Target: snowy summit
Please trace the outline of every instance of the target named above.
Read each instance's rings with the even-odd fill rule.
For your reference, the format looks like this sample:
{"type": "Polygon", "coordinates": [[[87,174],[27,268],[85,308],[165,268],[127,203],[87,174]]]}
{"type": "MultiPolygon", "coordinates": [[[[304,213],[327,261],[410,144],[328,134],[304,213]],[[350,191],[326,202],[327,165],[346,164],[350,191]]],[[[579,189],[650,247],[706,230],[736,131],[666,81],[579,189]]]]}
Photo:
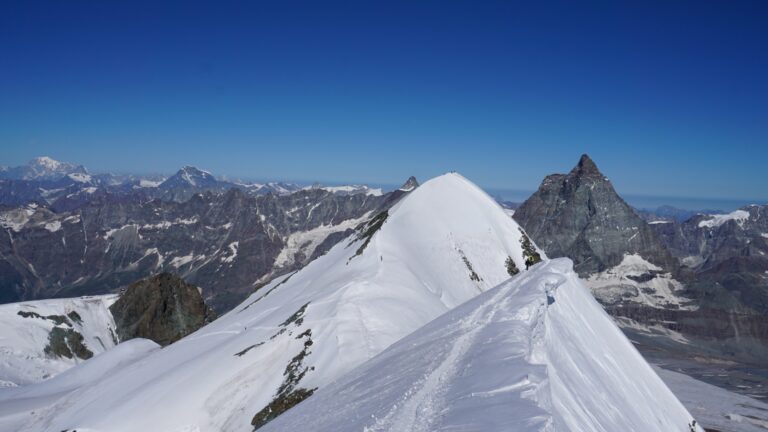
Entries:
{"type": "Polygon", "coordinates": [[[358,227],[354,234],[300,271],[278,279],[258,290],[240,306],[193,334],[77,392],[62,395],[33,404],[16,430],[38,431],[44,425],[51,430],[90,428],[96,431],[165,431],[188,430],[211,431],[250,431],[271,419],[268,413],[283,402],[302,398],[340,377],[432,319],[508,279],[512,270],[525,273],[527,255],[538,252],[513,220],[484,192],[458,174],[448,174],[424,183],[390,209],[358,227]]]}

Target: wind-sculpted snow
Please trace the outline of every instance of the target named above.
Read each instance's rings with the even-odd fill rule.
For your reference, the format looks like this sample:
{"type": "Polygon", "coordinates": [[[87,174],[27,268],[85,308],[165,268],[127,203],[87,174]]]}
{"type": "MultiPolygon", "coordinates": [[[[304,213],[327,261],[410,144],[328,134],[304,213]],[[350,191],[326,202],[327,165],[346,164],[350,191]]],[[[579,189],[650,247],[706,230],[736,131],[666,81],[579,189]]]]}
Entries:
{"type": "Polygon", "coordinates": [[[486,194],[458,174],[448,174],[423,183],[373,222],[360,225],[354,234],[296,273],[276,279],[256,292],[241,305],[200,330],[91,385],[27,414],[28,421],[19,429],[26,431],[90,430],[115,432],[128,431],[249,431],[271,418],[271,407],[282,410],[338,378],[434,318],[508,279],[507,261],[511,259],[525,275],[523,236],[517,224],[486,194]]]}
{"type": "Polygon", "coordinates": [[[691,416],[613,323],[573,272],[570,259],[557,259],[537,265],[531,270],[471,300],[421,328],[266,426],[263,431],[313,430],[318,432],[449,431],[639,431],[680,432],[701,431],[691,416]]]}

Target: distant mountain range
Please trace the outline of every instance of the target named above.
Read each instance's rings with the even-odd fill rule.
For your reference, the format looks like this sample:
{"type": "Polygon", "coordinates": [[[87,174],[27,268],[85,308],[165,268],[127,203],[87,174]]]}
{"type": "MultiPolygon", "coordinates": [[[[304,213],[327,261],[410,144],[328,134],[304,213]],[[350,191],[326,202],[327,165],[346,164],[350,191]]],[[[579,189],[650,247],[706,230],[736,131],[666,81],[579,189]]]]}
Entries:
{"type": "MultiPolygon", "coordinates": [[[[430,392],[444,391],[411,377],[414,386],[377,387],[376,393],[359,394],[354,376],[342,386],[323,390],[329,383],[382,352],[391,367],[426,374],[424,379],[448,383],[459,378],[438,368],[472,368],[477,362],[504,365],[510,358],[492,344],[474,343],[477,352],[443,350],[485,332],[519,348],[540,336],[530,315],[516,315],[513,310],[536,311],[550,329],[581,326],[557,302],[584,304],[582,298],[556,292],[582,290],[582,282],[645,356],[660,362],[675,361],[676,368],[754,397],[766,396],[768,348],[768,206],[748,206],[730,213],[685,212],[671,207],[642,212],[627,204],[586,154],[569,173],[548,175],[534,194],[522,204],[494,200],[460,175],[451,173],[421,185],[413,176],[390,193],[362,185],[330,186],[277,183],[249,184],[226,180],[189,165],[166,179],[91,174],[81,167],[40,158],[25,168],[4,169],[0,187],[0,302],[14,302],[3,315],[14,333],[0,349],[15,353],[5,376],[27,382],[74,367],[90,355],[103,352],[109,364],[126,365],[141,357],[150,366],[109,377],[100,372],[87,375],[96,392],[71,394],[39,386],[41,406],[61,397],[62,406],[29,413],[31,431],[38,422],[69,428],[74,425],[106,424],[113,419],[94,415],[82,424],[78,412],[109,400],[114,406],[127,390],[143,401],[164,390],[162,377],[201,375],[215,362],[217,372],[204,382],[190,381],[182,392],[189,397],[172,411],[138,404],[110,413],[126,421],[140,408],[149,428],[160,424],[182,429],[176,418],[215,429],[252,430],[269,424],[276,416],[319,390],[317,401],[274,424],[299,424],[349,397],[362,404],[344,403],[367,411],[386,397],[404,400],[423,393],[422,403],[444,403],[430,392]],[[179,337],[143,311],[160,311],[180,296],[172,293],[142,304],[164,282],[147,277],[170,272],[187,294],[199,287],[207,306],[196,299],[184,303],[197,310],[194,329],[209,319],[208,307],[225,316],[158,352],[155,344],[126,343],[115,335],[126,320],[164,345],[179,337]],[[440,364],[417,365],[395,342],[441,314],[510,278],[541,282],[538,286],[511,283],[496,290],[503,297],[486,298],[441,323],[464,323],[446,336],[448,345],[422,344],[420,349],[444,354],[440,364]],[[128,285],[147,288],[119,313],[110,308],[128,285]],[[37,324],[34,339],[26,342],[15,334],[28,323],[37,324]],[[739,368],[729,382],[719,381],[713,367],[739,368]],[[47,363],[48,346],[72,358],[47,363]],[[518,340],[490,330],[502,326],[520,332],[518,340]],[[500,301],[513,301],[513,309],[490,307],[500,301]],[[569,257],[573,265],[553,259],[569,257]],[[29,370],[19,367],[29,357],[29,370]],[[96,296],[57,300],[50,298],[96,296]]],[[[579,369],[596,367],[582,349],[586,339],[562,352],[556,348],[580,337],[576,334],[543,343],[547,351],[530,351],[536,359],[519,365],[534,374],[540,361],[546,363],[549,379],[558,380],[558,370],[577,380],[560,355],[581,357],[579,369]]],[[[593,424],[571,417],[556,404],[540,403],[515,407],[533,422],[542,408],[553,423],[577,428],[607,425],[632,429],[647,419],[640,417],[614,423],[608,417],[593,424]]],[[[616,386],[633,386],[633,380],[603,382],[597,376],[624,370],[603,364],[589,379],[595,392],[612,392],[616,386]]],[[[415,426],[405,405],[381,421],[384,429],[415,426]]],[[[567,388],[554,389],[529,378],[525,388],[545,389],[572,404],[567,388]]],[[[604,353],[646,368],[624,348],[604,353]]],[[[657,421],[686,421],[685,430],[696,430],[684,410],[657,421]]],[[[480,387],[498,382],[498,375],[478,375],[480,387]]],[[[634,396],[615,406],[625,410],[642,403],[634,396]]],[[[609,325],[589,312],[595,326],[609,325]]],[[[342,426],[331,421],[323,423],[328,431],[342,426]]],[[[424,329],[427,340],[439,336],[424,329]]],[[[362,370],[378,370],[375,361],[362,370]]],[[[472,409],[491,409],[483,403],[472,409]]],[[[614,402],[627,395],[612,395],[614,402]]]]}
{"type": "Polygon", "coordinates": [[[45,205],[56,211],[70,211],[97,197],[106,195],[119,196],[136,196],[148,200],[157,198],[166,201],[184,202],[190,199],[193,195],[208,192],[220,195],[231,189],[238,189],[250,195],[264,195],[268,194],[285,195],[305,189],[321,189],[331,192],[348,195],[359,193],[373,195],[382,195],[381,189],[360,185],[327,186],[318,184],[307,186],[284,182],[248,183],[232,181],[219,178],[208,172],[191,166],[185,166],[170,177],[104,174],[91,174],[82,166],[57,161],[47,157],[39,157],[22,166],[9,168],[0,167],[0,208],[15,207],[28,204],[45,205]]]}

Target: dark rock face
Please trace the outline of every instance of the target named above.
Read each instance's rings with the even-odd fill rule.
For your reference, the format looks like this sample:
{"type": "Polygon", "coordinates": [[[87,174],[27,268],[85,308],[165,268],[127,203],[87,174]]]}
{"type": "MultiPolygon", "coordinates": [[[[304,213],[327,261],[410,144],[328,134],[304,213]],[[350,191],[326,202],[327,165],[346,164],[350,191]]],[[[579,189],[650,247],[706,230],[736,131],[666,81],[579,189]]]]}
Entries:
{"type": "Polygon", "coordinates": [[[745,207],[727,215],[697,215],[682,223],[655,224],[653,227],[672,253],[681,260],[685,270],[689,273],[688,285],[704,306],[744,313],[768,314],[768,248],[768,205],[745,207]]]}
{"type": "Polygon", "coordinates": [[[216,314],[204,303],[199,288],[170,273],[162,273],[150,278],[136,282],[128,287],[125,292],[110,308],[115,321],[118,337],[120,342],[139,337],[150,339],[163,346],[170,344],[195,331],[214,319],[216,314]]]}
{"type": "Polygon", "coordinates": [[[551,257],[570,257],[574,262],[576,271],[582,276],[600,272],[618,265],[626,254],[638,254],[653,263],[665,269],[675,269],[676,262],[652,230],[616,192],[608,179],[600,172],[595,164],[587,155],[583,155],[578,164],[569,174],[555,174],[546,177],[537,191],[517,209],[513,217],[545,252],[551,257]]]}
{"type": "Polygon", "coordinates": [[[166,200],[180,202],[186,201],[196,194],[203,192],[211,192],[222,193],[237,186],[228,182],[217,180],[211,173],[189,166],[184,166],[177,173],[167,179],[157,187],[148,191],[152,196],[166,200]]]}
{"type": "Polygon", "coordinates": [[[71,328],[54,327],[50,332],[48,345],[44,348],[44,352],[48,355],[54,357],[62,357],[71,358],[76,357],[82,359],[88,359],[92,357],[94,353],[85,346],[83,335],[71,328]]]}
{"type": "Polygon", "coordinates": [[[410,176],[407,180],[400,188],[400,190],[409,192],[415,189],[419,186],[419,182],[417,180],[414,176],[410,176]]]}
{"type": "Polygon", "coordinates": [[[238,304],[258,286],[275,276],[295,270],[326,251],[354,228],[340,223],[371,217],[392,205],[408,192],[398,191],[378,196],[362,194],[341,195],[320,189],[303,190],[287,195],[254,195],[238,189],[231,189],[222,194],[197,194],[185,202],[150,199],[143,191],[128,195],[92,193],[88,201],[53,211],[45,206],[22,207],[0,212],[0,285],[0,300],[5,302],[57,297],[72,297],[107,293],[159,272],[171,272],[204,289],[207,303],[221,313],[238,304]],[[292,235],[312,230],[325,226],[325,238],[317,243],[290,240],[292,235]],[[286,261],[277,263],[278,257],[285,248],[286,261]]]}

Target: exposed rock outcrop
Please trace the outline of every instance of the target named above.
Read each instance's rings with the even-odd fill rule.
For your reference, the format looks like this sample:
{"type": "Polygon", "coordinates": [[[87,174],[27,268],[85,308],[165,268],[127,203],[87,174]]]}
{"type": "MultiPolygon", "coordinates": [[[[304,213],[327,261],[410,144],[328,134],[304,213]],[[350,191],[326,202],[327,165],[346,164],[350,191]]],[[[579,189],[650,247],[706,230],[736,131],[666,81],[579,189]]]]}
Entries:
{"type": "Polygon", "coordinates": [[[199,288],[186,282],[178,276],[168,273],[162,273],[150,278],[139,281],[129,286],[123,295],[110,308],[116,324],[118,337],[121,342],[138,337],[152,340],[164,347],[204,326],[215,318],[215,313],[205,304],[199,288]]]}
{"type": "Polygon", "coordinates": [[[399,190],[409,192],[415,189],[419,186],[419,182],[417,180],[415,176],[410,176],[407,180],[399,189],[399,190]]]}

